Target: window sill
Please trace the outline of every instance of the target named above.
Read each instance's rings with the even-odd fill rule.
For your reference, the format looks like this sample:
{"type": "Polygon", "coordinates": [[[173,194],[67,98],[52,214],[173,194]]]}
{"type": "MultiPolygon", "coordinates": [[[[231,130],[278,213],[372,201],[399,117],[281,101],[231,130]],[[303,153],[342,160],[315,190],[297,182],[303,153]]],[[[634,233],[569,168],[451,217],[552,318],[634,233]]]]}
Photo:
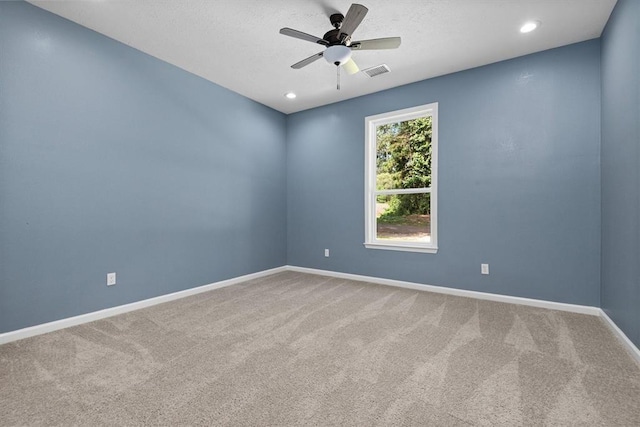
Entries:
{"type": "Polygon", "coordinates": [[[413,252],[430,253],[436,254],[438,250],[438,247],[429,247],[414,245],[405,244],[383,243],[364,243],[364,246],[369,249],[380,249],[384,250],[405,251],[413,252]]]}

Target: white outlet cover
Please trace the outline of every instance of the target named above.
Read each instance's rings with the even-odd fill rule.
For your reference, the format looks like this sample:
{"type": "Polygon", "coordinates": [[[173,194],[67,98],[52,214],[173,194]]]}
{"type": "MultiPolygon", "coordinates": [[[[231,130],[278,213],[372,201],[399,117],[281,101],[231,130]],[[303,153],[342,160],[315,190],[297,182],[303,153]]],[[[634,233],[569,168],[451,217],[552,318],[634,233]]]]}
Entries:
{"type": "Polygon", "coordinates": [[[111,286],[116,284],[116,273],[114,272],[112,273],[108,273],[107,276],[107,286],[111,286]]]}
{"type": "Polygon", "coordinates": [[[489,264],[481,264],[481,274],[486,275],[490,274],[489,273],[489,264]]]}
{"type": "Polygon", "coordinates": [[[330,256],[330,252],[329,249],[325,249],[324,254],[325,257],[329,257],[330,256]]]}

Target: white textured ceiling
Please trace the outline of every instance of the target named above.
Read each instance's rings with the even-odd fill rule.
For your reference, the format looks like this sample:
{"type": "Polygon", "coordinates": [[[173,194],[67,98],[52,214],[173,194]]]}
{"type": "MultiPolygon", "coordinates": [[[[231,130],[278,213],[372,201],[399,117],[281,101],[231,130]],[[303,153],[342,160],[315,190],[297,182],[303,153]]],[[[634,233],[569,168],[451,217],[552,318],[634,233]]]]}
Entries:
{"type": "Polygon", "coordinates": [[[345,14],[352,2],[348,0],[46,0],[31,0],[33,4],[78,23],[282,112],[290,113],[425,79],[577,42],[599,37],[617,0],[358,0],[370,10],[355,34],[353,40],[400,36],[403,42],[397,50],[355,51],[352,57],[362,69],[385,63],[391,68],[392,72],[372,78],[361,72],[351,76],[342,72],[342,88],[337,92],[335,67],[321,59],[300,70],[291,69],[290,65],[323,50],[322,46],[278,34],[281,27],[289,27],[320,37],[331,28],[328,16],[336,11],[345,14]],[[530,19],[542,21],[541,27],[532,33],[521,34],[518,27],[530,19]],[[297,93],[298,99],[288,100],[283,95],[290,91],[297,93]]]}

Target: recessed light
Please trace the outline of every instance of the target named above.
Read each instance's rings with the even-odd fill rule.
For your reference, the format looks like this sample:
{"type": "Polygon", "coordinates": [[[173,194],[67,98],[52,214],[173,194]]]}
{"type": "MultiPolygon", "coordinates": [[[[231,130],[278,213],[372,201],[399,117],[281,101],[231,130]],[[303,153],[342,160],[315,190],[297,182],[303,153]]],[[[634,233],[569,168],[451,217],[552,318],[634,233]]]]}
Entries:
{"type": "Polygon", "coordinates": [[[291,92],[287,92],[284,96],[289,99],[294,99],[298,96],[295,93],[291,92]]]}
{"type": "Polygon", "coordinates": [[[540,26],[541,22],[539,21],[528,21],[520,28],[520,32],[523,33],[528,33],[533,31],[540,26]]]}

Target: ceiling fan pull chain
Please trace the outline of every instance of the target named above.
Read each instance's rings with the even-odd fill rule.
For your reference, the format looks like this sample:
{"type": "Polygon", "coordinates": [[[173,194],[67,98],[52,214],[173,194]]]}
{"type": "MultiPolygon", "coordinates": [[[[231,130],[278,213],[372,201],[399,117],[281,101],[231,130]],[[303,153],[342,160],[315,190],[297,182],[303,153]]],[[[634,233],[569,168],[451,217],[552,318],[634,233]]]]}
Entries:
{"type": "Polygon", "coordinates": [[[340,65],[337,65],[337,90],[340,90],[340,65]]]}

